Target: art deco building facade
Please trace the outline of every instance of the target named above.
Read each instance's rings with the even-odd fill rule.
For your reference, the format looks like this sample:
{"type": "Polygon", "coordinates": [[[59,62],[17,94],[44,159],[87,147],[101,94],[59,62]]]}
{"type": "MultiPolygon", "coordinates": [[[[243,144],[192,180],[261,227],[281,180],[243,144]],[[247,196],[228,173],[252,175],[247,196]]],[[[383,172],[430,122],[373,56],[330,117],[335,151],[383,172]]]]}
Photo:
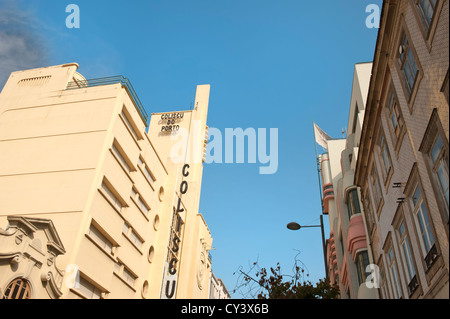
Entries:
{"type": "Polygon", "coordinates": [[[403,1],[389,0],[383,2],[382,14],[363,124],[355,173],[355,184],[361,187],[363,207],[373,258],[378,270],[379,298],[449,298],[449,103],[449,2],[442,0],[403,1]]]}
{"type": "Polygon", "coordinates": [[[231,296],[222,280],[220,278],[216,278],[214,274],[215,273],[212,273],[210,287],[210,299],[229,299],[232,297],[231,296]]]}
{"type": "Polygon", "coordinates": [[[330,236],[326,243],[328,275],[331,284],[339,287],[341,299],[370,299],[377,298],[376,289],[370,289],[366,282],[368,278],[366,268],[373,260],[368,244],[366,227],[360,199],[360,189],[354,183],[354,171],[358,154],[360,136],[372,66],[372,63],[361,63],[355,65],[350,106],[347,134],[347,139],[335,139],[327,141],[327,153],[320,155],[320,163],[323,192],[323,201],[324,213],[329,214],[330,236]]]}
{"type": "Polygon", "coordinates": [[[203,154],[207,138],[206,124],[210,85],[198,85],[193,109],[179,112],[152,114],[149,125],[147,115],[129,81],[122,77],[87,80],[77,72],[78,65],[73,63],[12,73],[0,96],[0,295],[11,298],[208,298],[212,271],[208,252],[211,248],[212,238],[206,223],[198,211],[203,167],[203,154]]]}

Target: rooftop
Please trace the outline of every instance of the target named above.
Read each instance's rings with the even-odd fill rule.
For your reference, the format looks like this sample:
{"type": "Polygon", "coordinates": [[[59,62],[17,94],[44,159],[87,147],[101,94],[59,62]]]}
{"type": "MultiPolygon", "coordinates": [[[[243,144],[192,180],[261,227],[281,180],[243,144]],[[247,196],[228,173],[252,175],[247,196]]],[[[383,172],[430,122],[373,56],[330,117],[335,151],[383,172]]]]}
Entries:
{"type": "Polygon", "coordinates": [[[129,79],[121,75],[116,76],[106,77],[101,78],[91,79],[86,80],[82,79],[76,79],[68,83],[66,90],[100,86],[119,83],[125,88],[133,102],[137,108],[141,117],[146,125],[148,125],[148,116],[131,83],[129,79]]]}

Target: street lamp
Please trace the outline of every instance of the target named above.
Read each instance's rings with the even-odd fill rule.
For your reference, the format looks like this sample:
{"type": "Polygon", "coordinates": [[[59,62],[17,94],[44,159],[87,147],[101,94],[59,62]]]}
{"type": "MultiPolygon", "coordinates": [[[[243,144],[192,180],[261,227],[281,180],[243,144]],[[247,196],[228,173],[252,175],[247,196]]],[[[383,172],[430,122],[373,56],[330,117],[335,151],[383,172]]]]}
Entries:
{"type": "Polygon", "coordinates": [[[324,259],[325,271],[326,279],[328,279],[328,271],[326,253],[326,247],[324,231],[323,220],[323,215],[320,215],[320,225],[312,225],[302,226],[295,222],[291,222],[287,224],[287,228],[291,230],[298,230],[301,228],[316,227],[320,227],[321,229],[322,239],[323,251],[324,259]]]}

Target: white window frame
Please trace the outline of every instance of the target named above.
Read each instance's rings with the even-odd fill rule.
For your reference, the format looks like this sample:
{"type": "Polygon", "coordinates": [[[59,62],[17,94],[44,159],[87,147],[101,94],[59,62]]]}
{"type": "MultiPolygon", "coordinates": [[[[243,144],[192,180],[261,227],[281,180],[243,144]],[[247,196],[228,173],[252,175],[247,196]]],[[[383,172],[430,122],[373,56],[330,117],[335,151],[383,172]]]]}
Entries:
{"type": "Polygon", "coordinates": [[[411,245],[406,227],[406,223],[403,219],[397,229],[397,233],[399,237],[399,244],[401,248],[401,252],[404,262],[404,269],[406,276],[408,282],[410,282],[416,274],[414,263],[414,259],[412,253],[411,245]]]}
{"type": "Polygon", "coordinates": [[[391,279],[392,290],[394,295],[394,299],[399,299],[403,297],[403,292],[402,292],[400,279],[396,261],[394,253],[393,248],[391,247],[388,252],[387,256],[388,260],[388,267],[391,279]]]}
{"type": "Polygon", "coordinates": [[[432,232],[432,226],[431,226],[427,208],[423,197],[424,195],[419,183],[417,183],[410,197],[410,203],[416,225],[417,229],[419,233],[419,240],[423,255],[424,258],[434,245],[434,236],[432,232]],[[420,191],[420,196],[415,201],[417,191],[420,191]]]}

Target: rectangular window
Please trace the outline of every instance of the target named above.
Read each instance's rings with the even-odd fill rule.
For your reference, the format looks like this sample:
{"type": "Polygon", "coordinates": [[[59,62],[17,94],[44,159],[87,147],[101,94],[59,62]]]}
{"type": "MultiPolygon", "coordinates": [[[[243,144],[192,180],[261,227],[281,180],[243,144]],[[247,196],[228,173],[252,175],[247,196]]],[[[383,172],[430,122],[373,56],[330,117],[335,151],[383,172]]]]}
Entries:
{"type": "Polygon", "coordinates": [[[382,133],[379,142],[380,153],[381,163],[382,164],[384,181],[386,182],[388,178],[391,171],[391,159],[386,140],[383,134],[382,133]]]}
{"type": "Polygon", "coordinates": [[[432,170],[438,185],[439,190],[445,202],[446,206],[447,220],[448,220],[449,193],[449,168],[448,161],[442,138],[440,134],[438,134],[429,154],[433,165],[432,170]]]}
{"type": "Polygon", "coordinates": [[[410,244],[404,221],[403,220],[397,230],[404,261],[405,261],[405,272],[407,275],[407,281],[411,281],[415,275],[415,268],[413,262],[413,258],[410,244]]]}
{"type": "Polygon", "coordinates": [[[419,286],[418,277],[416,276],[411,247],[410,242],[405,223],[406,222],[402,221],[396,230],[398,235],[400,248],[402,256],[404,272],[408,286],[409,294],[410,296],[416,291],[419,286]]]}
{"type": "Polygon", "coordinates": [[[131,196],[133,199],[137,199],[138,195],[138,194],[134,187],[133,186],[131,196]]]}
{"type": "Polygon", "coordinates": [[[365,283],[367,276],[370,275],[370,271],[366,273],[367,268],[370,264],[368,255],[367,251],[362,251],[364,252],[361,252],[356,255],[356,259],[355,261],[358,275],[359,285],[365,283]]]}
{"type": "Polygon", "coordinates": [[[449,103],[449,70],[447,70],[446,76],[443,82],[443,84],[441,88],[441,91],[444,95],[446,99],[448,105],[449,103]]]}
{"type": "Polygon", "coordinates": [[[414,87],[419,71],[414,55],[406,34],[403,34],[402,41],[400,45],[398,61],[399,66],[404,79],[404,82],[408,93],[408,97],[410,97],[414,87]]]}
{"type": "Polygon", "coordinates": [[[440,117],[436,108],[434,108],[422,141],[419,150],[424,156],[432,186],[433,194],[436,199],[443,222],[448,224],[449,218],[449,144],[445,134],[445,131],[441,123],[440,117]]]}
{"type": "Polygon", "coordinates": [[[137,278],[134,274],[125,267],[124,267],[123,271],[122,276],[128,284],[130,284],[133,288],[135,283],[135,282],[137,278]]]}
{"type": "Polygon", "coordinates": [[[127,161],[122,153],[119,149],[116,142],[115,142],[111,148],[113,153],[117,159],[122,165],[128,173],[132,170],[131,169],[127,161]]]}
{"type": "Polygon", "coordinates": [[[156,180],[148,167],[148,166],[143,160],[140,156],[139,158],[139,164],[141,168],[143,173],[147,179],[152,186],[155,181],[156,180]]]}
{"type": "Polygon", "coordinates": [[[114,271],[116,275],[117,275],[129,285],[133,288],[138,277],[125,266],[122,262],[118,261],[115,266],[114,271]]]}
{"type": "MultiPolygon", "coordinates": [[[[373,210],[371,204],[370,197],[366,191],[364,198],[363,196],[363,199],[364,211],[366,218],[367,227],[368,227],[369,236],[371,235],[373,230],[376,225],[376,221],[374,216],[373,214],[373,210]]],[[[367,190],[368,188],[366,185],[365,189],[367,190]]]]}
{"type": "Polygon", "coordinates": [[[358,104],[356,104],[355,109],[354,117],[353,119],[352,134],[355,133],[356,129],[357,122],[358,118],[359,111],[358,104]]]}
{"type": "Polygon", "coordinates": [[[410,203],[418,230],[419,232],[421,245],[424,257],[426,256],[431,249],[434,243],[434,237],[432,233],[431,226],[428,215],[426,206],[424,201],[422,192],[419,184],[418,183],[410,199],[410,203]]]}
{"type": "Polygon", "coordinates": [[[91,225],[88,232],[89,236],[102,248],[106,251],[111,254],[113,254],[113,250],[114,244],[103,235],[95,226],[91,224],[91,225]]]}
{"type": "Polygon", "coordinates": [[[140,138],[140,137],[132,124],[124,110],[122,110],[121,115],[123,119],[126,124],[127,127],[131,133],[132,136],[137,140],[141,139],[140,138]]]}
{"type": "Polygon", "coordinates": [[[123,205],[122,203],[113,191],[111,186],[104,180],[102,183],[101,188],[101,189],[105,195],[109,200],[110,203],[119,211],[121,211],[123,207],[123,205]]]}
{"type": "Polygon", "coordinates": [[[386,282],[386,278],[385,271],[383,264],[382,263],[378,265],[378,268],[380,271],[379,286],[380,284],[380,299],[389,299],[388,290],[386,282]]]}
{"type": "Polygon", "coordinates": [[[433,18],[437,3],[437,0],[416,0],[416,5],[419,11],[422,21],[427,32],[428,32],[433,18]]]}
{"type": "Polygon", "coordinates": [[[388,253],[389,269],[389,270],[391,277],[391,282],[395,300],[396,299],[398,299],[402,297],[402,293],[400,283],[398,271],[397,266],[394,255],[393,249],[391,248],[388,253]]]}
{"type": "Polygon", "coordinates": [[[149,206],[139,193],[138,193],[134,187],[133,186],[131,196],[134,201],[141,211],[146,215],[150,212],[150,208],[149,206]]]}
{"type": "Polygon", "coordinates": [[[124,222],[123,230],[122,231],[131,242],[140,250],[144,242],[141,238],[131,226],[126,222],[124,222]]]}
{"type": "Polygon", "coordinates": [[[375,164],[374,162],[371,174],[372,182],[372,186],[374,199],[375,205],[378,211],[382,198],[382,192],[379,181],[377,173],[375,168],[375,164]]]}
{"type": "Polygon", "coordinates": [[[396,146],[400,139],[403,132],[404,127],[404,123],[403,118],[395,92],[392,87],[389,97],[389,101],[387,105],[388,122],[392,130],[393,134],[394,145],[396,146]]]}
{"type": "Polygon", "coordinates": [[[131,241],[139,248],[141,248],[143,244],[143,242],[140,238],[136,233],[133,229],[129,236],[131,241]]]}
{"type": "Polygon", "coordinates": [[[138,205],[141,210],[146,214],[148,213],[150,209],[147,204],[143,201],[143,200],[139,195],[138,200],[138,205]]]}
{"type": "Polygon", "coordinates": [[[361,213],[359,199],[358,192],[359,191],[355,188],[349,191],[347,199],[347,204],[349,216],[350,219],[353,215],[359,214],[361,213]]]}
{"type": "Polygon", "coordinates": [[[82,294],[89,299],[101,299],[101,290],[94,285],[88,281],[81,275],[79,278],[79,287],[76,289],[82,294]]]}

